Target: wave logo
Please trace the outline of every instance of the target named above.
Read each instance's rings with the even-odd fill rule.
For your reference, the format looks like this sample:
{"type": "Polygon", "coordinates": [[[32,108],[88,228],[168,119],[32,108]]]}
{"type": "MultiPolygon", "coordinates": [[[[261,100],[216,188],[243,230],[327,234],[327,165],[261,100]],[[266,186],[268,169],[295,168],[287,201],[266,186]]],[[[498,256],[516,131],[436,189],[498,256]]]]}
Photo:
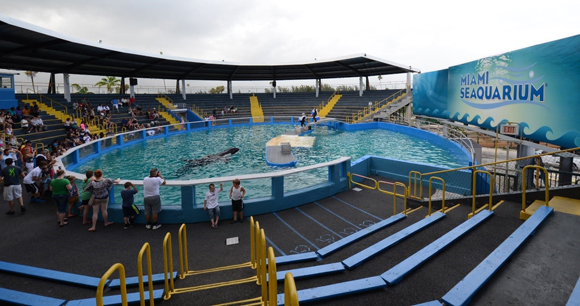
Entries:
{"type": "Polygon", "coordinates": [[[544,76],[535,78],[535,73],[531,68],[536,64],[521,68],[498,67],[498,72],[502,72],[502,75],[515,76],[526,80],[514,80],[509,78],[490,75],[490,71],[486,71],[479,73],[461,75],[460,80],[460,99],[465,103],[472,107],[480,109],[492,109],[515,104],[529,104],[538,105],[547,108],[544,104],[546,92],[546,84],[534,85],[540,83],[544,76]],[[480,103],[482,102],[491,102],[489,103],[480,103]]]}

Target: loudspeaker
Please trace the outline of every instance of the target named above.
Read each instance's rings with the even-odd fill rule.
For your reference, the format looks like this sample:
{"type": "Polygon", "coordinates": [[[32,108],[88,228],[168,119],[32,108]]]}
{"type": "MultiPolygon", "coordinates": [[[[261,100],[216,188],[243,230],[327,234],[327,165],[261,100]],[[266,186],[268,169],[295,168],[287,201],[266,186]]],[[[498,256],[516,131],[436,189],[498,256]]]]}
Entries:
{"type": "Polygon", "coordinates": [[[277,86],[275,79],[272,83],[272,86],[275,87],[277,86]]]}
{"type": "Polygon", "coordinates": [[[136,78],[130,78],[130,85],[133,86],[138,85],[138,82],[136,78]]]}

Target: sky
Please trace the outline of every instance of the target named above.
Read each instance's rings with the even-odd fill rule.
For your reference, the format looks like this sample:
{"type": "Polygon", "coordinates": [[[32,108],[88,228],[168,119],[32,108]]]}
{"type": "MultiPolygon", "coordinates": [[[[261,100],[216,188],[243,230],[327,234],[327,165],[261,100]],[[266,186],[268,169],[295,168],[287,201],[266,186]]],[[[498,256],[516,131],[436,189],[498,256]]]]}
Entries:
{"type": "MultiPolygon", "coordinates": [[[[562,38],[580,34],[580,23],[577,15],[580,10],[580,1],[555,0],[549,1],[509,1],[505,0],[467,1],[370,1],[366,0],[350,1],[337,0],[331,1],[309,0],[279,1],[253,0],[236,1],[220,0],[205,1],[147,0],[105,0],[97,1],[75,0],[0,0],[0,13],[62,34],[93,42],[102,41],[102,45],[120,47],[135,51],[197,59],[256,64],[294,63],[298,62],[329,59],[364,53],[386,60],[417,68],[424,72],[435,71],[482,58],[562,38]]],[[[99,78],[74,75],[70,77],[73,83],[93,84],[99,78]]],[[[358,79],[327,80],[333,84],[358,85],[358,79]]],[[[384,78],[380,83],[407,80],[404,74],[384,78]]],[[[211,86],[223,84],[214,82],[188,81],[192,86],[211,86]]],[[[313,81],[279,82],[279,86],[298,84],[315,85],[313,81]]],[[[162,85],[162,80],[139,80],[140,84],[162,85]]],[[[266,86],[267,82],[246,82],[237,86],[266,86]]],[[[38,82],[48,82],[48,75],[38,74],[38,82]]],[[[30,82],[24,75],[17,76],[17,82],[30,82]]],[[[378,78],[370,78],[371,85],[379,85],[378,78]]],[[[167,86],[175,87],[175,81],[168,81],[167,86]]],[[[62,82],[62,76],[57,76],[57,82],[62,82]]]]}

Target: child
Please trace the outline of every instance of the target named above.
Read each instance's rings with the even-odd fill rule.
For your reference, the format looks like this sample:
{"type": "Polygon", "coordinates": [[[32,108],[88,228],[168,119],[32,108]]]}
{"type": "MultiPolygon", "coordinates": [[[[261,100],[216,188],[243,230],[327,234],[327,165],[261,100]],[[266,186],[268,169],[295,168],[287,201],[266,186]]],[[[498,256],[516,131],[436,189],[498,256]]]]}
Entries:
{"type": "Polygon", "coordinates": [[[78,203],[79,199],[79,195],[78,188],[76,184],[76,180],[74,176],[69,176],[64,178],[68,179],[72,187],[69,191],[68,204],[68,213],[67,218],[75,217],[76,215],[71,212],[72,208],[78,203]]]}
{"type": "Polygon", "coordinates": [[[229,197],[231,198],[232,202],[232,207],[234,219],[231,222],[232,225],[238,221],[238,212],[239,214],[239,219],[240,223],[243,223],[243,198],[246,192],[244,188],[240,184],[240,179],[234,179],[232,188],[231,188],[229,197]]]}
{"type": "Polygon", "coordinates": [[[204,203],[204,210],[208,210],[209,212],[211,223],[213,228],[217,230],[220,214],[220,209],[218,201],[219,194],[223,189],[223,184],[220,183],[220,190],[218,191],[215,190],[215,186],[213,183],[209,185],[209,191],[206,193],[204,203]]]}
{"type": "Polygon", "coordinates": [[[133,226],[133,221],[136,215],[138,215],[140,211],[138,207],[134,203],[134,196],[138,191],[136,187],[130,182],[126,182],[124,185],[125,189],[121,191],[121,195],[123,200],[122,206],[124,217],[124,229],[127,229],[133,226]]]}

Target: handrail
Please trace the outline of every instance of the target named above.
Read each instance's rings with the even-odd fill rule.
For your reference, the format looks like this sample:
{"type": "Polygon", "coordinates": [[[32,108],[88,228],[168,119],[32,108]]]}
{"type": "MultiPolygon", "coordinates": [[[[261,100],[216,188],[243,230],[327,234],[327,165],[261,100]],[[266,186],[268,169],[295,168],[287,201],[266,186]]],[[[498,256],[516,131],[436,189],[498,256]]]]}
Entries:
{"type": "Polygon", "coordinates": [[[476,211],[475,206],[476,208],[476,177],[477,173],[481,173],[489,175],[490,179],[489,189],[490,189],[488,208],[489,211],[492,211],[492,203],[494,186],[494,177],[490,172],[481,170],[474,170],[472,176],[472,213],[468,214],[468,219],[472,217],[486,207],[486,205],[482,206],[481,208],[476,211]]]}
{"type": "MultiPolygon", "coordinates": [[[[355,118],[355,114],[351,115],[352,119],[352,123],[356,123],[368,116],[377,112],[393,103],[406,94],[406,89],[401,89],[393,94],[373,104],[369,107],[365,107],[362,111],[359,110],[356,114],[356,120],[355,118]]],[[[349,121],[349,117],[347,115],[347,122],[349,121]]]]}
{"type": "Polygon", "coordinates": [[[420,172],[416,171],[410,171],[409,174],[409,187],[408,192],[409,190],[409,196],[416,199],[422,199],[422,175],[420,172]],[[417,174],[419,177],[419,184],[420,188],[419,192],[420,192],[418,197],[417,195],[417,174]],[[410,194],[412,183],[411,174],[415,175],[413,176],[414,180],[413,181],[414,185],[413,194],[410,194]]]}
{"type": "MultiPolygon", "coordinates": [[[[522,209],[521,213],[525,214],[526,212],[526,173],[527,169],[534,168],[534,169],[543,170],[544,172],[545,178],[548,178],[548,174],[547,170],[543,167],[536,165],[527,165],[529,166],[525,166],[522,170],[522,209]]],[[[545,184],[545,206],[549,206],[549,184],[545,184]]]]}
{"type": "Polygon", "coordinates": [[[251,252],[251,259],[252,269],[256,269],[257,268],[256,263],[256,256],[255,252],[256,242],[255,225],[254,220],[252,215],[250,218],[250,232],[251,252]]]}
{"type": "MultiPolygon", "coordinates": [[[[268,302],[267,295],[267,282],[268,284],[267,277],[267,269],[268,271],[266,260],[266,239],[264,229],[260,229],[260,243],[259,241],[260,248],[260,252],[259,256],[261,261],[261,266],[260,270],[261,274],[260,277],[262,278],[261,283],[262,295],[262,299],[265,306],[268,302]]],[[[275,281],[277,275],[270,275],[270,282],[275,281]]]]}
{"type": "Polygon", "coordinates": [[[147,258],[148,286],[149,292],[150,305],[153,306],[154,304],[153,284],[152,275],[152,268],[151,253],[150,248],[151,250],[150,244],[146,242],[141,249],[138,256],[138,275],[139,285],[140,305],[145,306],[144,290],[143,275],[143,267],[142,258],[144,253],[146,252],[147,258]]]}
{"type": "Polygon", "coordinates": [[[109,277],[117,270],[119,271],[120,286],[121,292],[121,296],[122,306],[127,306],[128,304],[127,298],[126,279],[125,270],[123,265],[119,263],[115,263],[117,264],[113,264],[101,278],[98,285],[96,293],[96,306],[103,306],[103,293],[105,284],[109,277]]]}
{"type": "Polygon", "coordinates": [[[261,250],[260,251],[261,246],[260,241],[261,237],[260,226],[258,221],[256,221],[255,224],[255,236],[256,242],[255,240],[256,248],[256,271],[257,279],[256,284],[260,286],[262,282],[261,275],[262,264],[260,256],[261,250]]]}
{"type": "Polygon", "coordinates": [[[164,297],[163,295],[164,300],[170,300],[171,294],[175,292],[173,276],[173,260],[171,242],[171,233],[168,232],[165,237],[163,243],[163,254],[164,270],[165,292],[164,297]],[[169,274],[167,273],[169,269],[169,274]]]}
{"type": "Polygon", "coordinates": [[[284,289],[284,305],[287,306],[299,306],[297,292],[295,282],[292,273],[289,272],[285,274],[284,289]]]}
{"type": "Polygon", "coordinates": [[[268,283],[269,305],[277,305],[277,270],[275,257],[273,248],[268,246],[268,271],[269,279],[268,283]]]}
{"type": "Polygon", "coordinates": [[[335,95],[339,94],[339,90],[337,89],[327,100],[326,102],[321,102],[321,103],[318,108],[320,110],[321,110],[327,105],[328,105],[335,95]]]}
{"type": "Polygon", "coordinates": [[[393,195],[393,203],[394,215],[397,214],[396,203],[397,196],[402,197],[403,197],[404,201],[404,205],[403,214],[407,215],[407,186],[400,182],[394,182],[378,181],[377,184],[377,189],[381,192],[391,195],[393,195]],[[386,190],[382,190],[380,187],[380,183],[383,183],[388,184],[393,186],[393,192],[388,191],[386,190]],[[395,191],[397,186],[401,186],[404,190],[404,194],[399,194],[395,191]]]}
{"type": "Polygon", "coordinates": [[[432,176],[429,180],[429,207],[428,216],[430,216],[432,211],[432,204],[431,200],[432,194],[432,181],[433,179],[440,180],[442,183],[442,207],[441,209],[442,213],[445,213],[445,182],[443,179],[438,177],[432,176]]]}
{"type": "Polygon", "coordinates": [[[188,267],[187,243],[186,228],[186,224],[182,224],[179,230],[178,235],[179,246],[180,268],[180,273],[179,277],[180,279],[184,279],[187,273],[189,272],[188,267]]]}
{"type": "Polygon", "coordinates": [[[351,183],[367,189],[373,190],[377,189],[378,182],[374,179],[369,177],[362,176],[355,173],[350,173],[350,171],[347,175],[349,179],[349,186],[350,184],[351,183]],[[367,185],[356,182],[351,178],[354,176],[359,177],[361,178],[370,180],[374,182],[375,184],[374,188],[367,185]]]}
{"type": "MultiPolygon", "coordinates": [[[[44,103],[43,100],[43,96],[46,100],[47,98],[50,102],[50,107],[56,110],[53,106],[53,103],[60,105],[62,107],[64,107],[64,112],[60,111],[62,113],[67,117],[69,116],[68,113],[68,108],[67,106],[56,101],[52,99],[41,94],[39,94],[40,99],[40,103],[44,103]]],[[[63,119],[65,118],[61,118],[61,120],[63,119]]]]}

